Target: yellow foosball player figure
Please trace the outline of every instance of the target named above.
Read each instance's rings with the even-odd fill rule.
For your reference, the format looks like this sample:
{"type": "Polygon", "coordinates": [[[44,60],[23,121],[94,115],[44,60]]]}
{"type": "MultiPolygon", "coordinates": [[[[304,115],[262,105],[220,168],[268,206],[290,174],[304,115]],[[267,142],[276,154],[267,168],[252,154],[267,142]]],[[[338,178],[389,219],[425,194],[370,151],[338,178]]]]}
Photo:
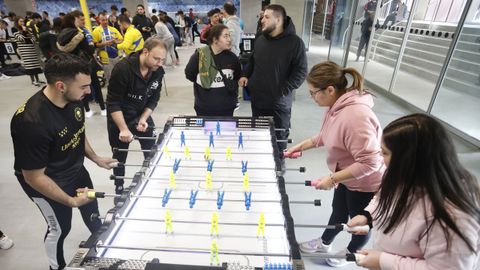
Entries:
{"type": "Polygon", "coordinates": [[[232,158],[232,151],[230,145],[228,148],[227,146],[226,153],[226,160],[230,160],[231,162],[232,158]]]}
{"type": "Polygon", "coordinates": [[[210,147],[207,146],[205,149],[204,158],[206,160],[210,160],[211,155],[211,151],[210,147]]]}
{"type": "Polygon", "coordinates": [[[211,251],[210,264],[213,265],[214,265],[214,261],[216,265],[220,265],[219,254],[218,256],[219,248],[216,240],[213,240],[211,246],[211,251]]]}
{"type": "Polygon", "coordinates": [[[249,191],[249,177],[248,172],[245,172],[243,179],[243,191],[249,191]]]}
{"type": "Polygon", "coordinates": [[[164,146],[162,150],[163,153],[170,159],[171,159],[171,154],[167,146],[164,146]]]}
{"type": "Polygon", "coordinates": [[[260,237],[260,234],[263,237],[265,237],[265,220],[264,213],[261,213],[260,216],[258,223],[257,236],[258,237],[260,237]]]}
{"type": "Polygon", "coordinates": [[[175,174],[173,171],[171,171],[169,177],[169,188],[172,189],[176,189],[176,185],[175,174]]]}
{"type": "Polygon", "coordinates": [[[212,190],[213,186],[213,181],[212,172],[208,171],[206,175],[206,189],[208,190],[212,190]]]}
{"type": "Polygon", "coordinates": [[[190,150],[188,146],[185,146],[184,151],[185,160],[186,159],[191,159],[190,150]]]}
{"type": "Polygon", "coordinates": [[[209,233],[213,236],[214,235],[218,237],[219,233],[218,219],[218,215],[215,211],[212,215],[211,228],[211,232],[209,233]]]}
{"type": "Polygon", "coordinates": [[[170,233],[174,234],[173,233],[172,216],[169,210],[166,210],[165,215],[165,232],[166,234],[170,233]]]}

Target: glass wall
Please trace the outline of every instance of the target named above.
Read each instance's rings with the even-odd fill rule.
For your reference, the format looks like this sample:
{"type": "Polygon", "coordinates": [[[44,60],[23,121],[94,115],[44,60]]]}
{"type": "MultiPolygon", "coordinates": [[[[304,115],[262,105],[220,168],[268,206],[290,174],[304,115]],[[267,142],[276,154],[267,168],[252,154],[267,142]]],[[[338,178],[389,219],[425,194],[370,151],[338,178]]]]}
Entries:
{"type": "Polygon", "coordinates": [[[457,28],[457,24],[444,24],[425,22],[414,18],[420,18],[424,8],[424,2],[417,0],[416,9],[412,11],[414,20],[408,30],[407,41],[405,45],[403,54],[399,60],[400,67],[393,82],[392,92],[403,99],[421,109],[426,111],[428,108],[443,66],[449,49],[452,44],[452,39],[457,28]]]}
{"type": "Polygon", "coordinates": [[[364,56],[368,46],[369,34],[369,27],[366,28],[366,33],[362,34],[362,24],[366,19],[369,15],[368,14],[373,12],[374,14],[377,5],[372,5],[371,11],[366,11],[365,8],[369,9],[368,8],[368,0],[360,0],[357,5],[355,14],[354,15],[354,21],[352,29],[352,36],[349,51],[347,62],[347,66],[357,68],[355,69],[360,70],[363,68],[363,64],[364,56]],[[361,54],[359,54],[359,58],[357,61],[357,52],[359,49],[360,45],[364,46],[363,50],[361,50],[361,54]]]}
{"type": "Polygon", "coordinates": [[[451,58],[448,64],[443,81],[439,89],[438,94],[433,105],[432,114],[472,137],[480,139],[480,37],[480,25],[474,24],[475,14],[477,10],[477,6],[471,5],[470,10],[462,30],[460,34],[451,58]]]}
{"type": "Polygon", "coordinates": [[[480,0],[449,1],[437,0],[438,7],[436,11],[431,11],[432,1],[417,0],[379,1],[375,9],[376,17],[373,24],[368,51],[368,61],[364,62],[364,51],[362,51],[357,63],[357,51],[362,33],[362,23],[367,18],[364,13],[366,1],[359,1],[356,7],[357,13],[352,15],[351,20],[355,22],[352,33],[347,65],[355,67],[363,73],[367,83],[376,89],[382,89],[398,97],[419,110],[435,116],[459,131],[459,134],[480,147],[480,83],[480,0]],[[444,21],[439,22],[424,20],[429,12],[444,21]],[[397,18],[388,17],[393,14],[397,18]]]}
{"type": "Polygon", "coordinates": [[[369,62],[365,69],[364,76],[368,77],[370,82],[378,87],[389,90],[396,65],[400,54],[401,48],[405,35],[406,26],[410,13],[412,2],[408,3],[393,0],[395,1],[384,1],[387,3],[378,6],[377,19],[376,27],[371,30],[373,34],[369,54],[369,62]]]}
{"type": "Polygon", "coordinates": [[[424,20],[428,21],[441,22],[450,22],[455,23],[459,21],[463,7],[466,1],[464,0],[430,0],[426,2],[428,7],[425,13],[424,20]]]}
{"type": "Polygon", "coordinates": [[[339,64],[343,65],[345,52],[348,48],[348,43],[349,31],[352,31],[349,27],[350,22],[351,18],[352,8],[355,8],[354,3],[358,1],[346,0],[337,0],[335,4],[335,9],[334,16],[332,24],[332,30],[330,46],[329,53],[329,59],[339,64]]]}

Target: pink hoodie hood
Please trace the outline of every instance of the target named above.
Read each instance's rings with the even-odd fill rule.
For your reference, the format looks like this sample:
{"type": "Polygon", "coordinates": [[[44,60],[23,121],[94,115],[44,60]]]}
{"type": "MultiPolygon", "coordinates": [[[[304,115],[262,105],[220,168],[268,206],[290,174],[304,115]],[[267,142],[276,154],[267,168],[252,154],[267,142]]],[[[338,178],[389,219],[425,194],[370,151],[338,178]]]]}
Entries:
{"type": "Polygon", "coordinates": [[[334,113],[332,114],[338,113],[345,108],[352,105],[364,105],[371,109],[373,108],[374,104],[372,95],[368,93],[364,92],[364,94],[360,94],[358,90],[353,90],[346,93],[339,97],[337,101],[334,104],[328,111],[329,112],[334,113]]]}
{"type": "Polygon", "coordinates": [[[333,172],[346,169],[354,176],[353,180],[343,183],[347,188],[354,191],[369,192],[376,192],[380,185],[385,168],[381,154],[380,141],[381,143],[382,130],[377,117],[372,110],[374,104],[372,96],[368,93],[360,94],[358,90],[353,90],[344,94],[337,100],[333,106],[326,111],[324,121],[320,133],[312,138],[317,147],[325,146],[328,152],[327,163],[329,169],[333,172]]]}

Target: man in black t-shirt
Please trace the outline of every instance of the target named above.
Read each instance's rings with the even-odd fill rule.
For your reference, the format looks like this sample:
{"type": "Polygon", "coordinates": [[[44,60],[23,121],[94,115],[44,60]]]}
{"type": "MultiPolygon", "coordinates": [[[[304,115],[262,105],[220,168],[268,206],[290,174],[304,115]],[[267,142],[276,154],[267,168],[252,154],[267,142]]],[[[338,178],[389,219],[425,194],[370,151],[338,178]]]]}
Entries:
{"type": "Polygon", "coordinates": [[[101,223],[97,220],[91,221],[90,217],[92,213],[98,213],[98,201],[87,198],[87,193],[93,186],[90,176],[83,164],[86,157],[102,168],[109,169],[116,164],[116,160],[108,157],[100,157],[96,155],[85,136],[84,110],[82,100],[90,91],[90,74],[89,65],[78,57],[71,54],[58,54],[51,57],[46,64],[44,72],[48,85],[34,95],[16,111],[11,122],[11,135],[13,140],[15,160],[14,164],[15,174],[24,191],[39,208],[47,223],[48,229],[44,241],[50,264],[50,269],[63,269],[66,265],[63,253],[63,243],[71,228],[72,207],[79,208],[84,222],[92,233],[100,227],[101,223]],[[76,196],[81,191],[82,195],[76,196]]]}
{"type": "MultiPolygon", "coordinates": [[[[129,143],[134,139],[134,135],[142,137],[153,137],[154,122],[151,115],[156,107],[160,96],[160,92],[162,85],[162,80],[165,73],[162,64],[165,59],[167,50],[165,44],[157,37],[151,37],[145,41],[144,48],[140,51],[131,54],[117,63],[112,72],[108,87],[107,102],[107,125],[109,137],[109,141],[112,148],[118,148],[125,149],[129,147],[129,143]]],[[[126,162],[128,152],[113,151],[113,157],[120,162],[126,162]]],[[[140,140],[141,149],[151,149],[155,142],[154,140],[140,140]]],[[[115,190],[118,195],[123,191],[123,179],[115,179],[115,190]]],[[[114,175],[118,177],[124,176],[125,172],[124,167],[114,168],[114,175]]],[[[149,153],[144,151],[145,158],[147,158],[149,153]]]]}

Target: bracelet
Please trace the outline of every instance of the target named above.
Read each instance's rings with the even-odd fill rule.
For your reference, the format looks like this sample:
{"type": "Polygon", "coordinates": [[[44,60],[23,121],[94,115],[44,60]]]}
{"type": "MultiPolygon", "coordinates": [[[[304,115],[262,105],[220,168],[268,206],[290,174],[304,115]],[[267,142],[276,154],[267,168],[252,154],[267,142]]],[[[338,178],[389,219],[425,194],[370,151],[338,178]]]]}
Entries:
{"type": "Polygon", "coordinates": [[[365,216],[367,219],[367,223],[371,229],[373,227],[372,222],[373,224],[373,219],[370,213],[371,212],[365,211],[367,210],[363,210],[358,213],[360,215],[361,215],[365,216]]]}

